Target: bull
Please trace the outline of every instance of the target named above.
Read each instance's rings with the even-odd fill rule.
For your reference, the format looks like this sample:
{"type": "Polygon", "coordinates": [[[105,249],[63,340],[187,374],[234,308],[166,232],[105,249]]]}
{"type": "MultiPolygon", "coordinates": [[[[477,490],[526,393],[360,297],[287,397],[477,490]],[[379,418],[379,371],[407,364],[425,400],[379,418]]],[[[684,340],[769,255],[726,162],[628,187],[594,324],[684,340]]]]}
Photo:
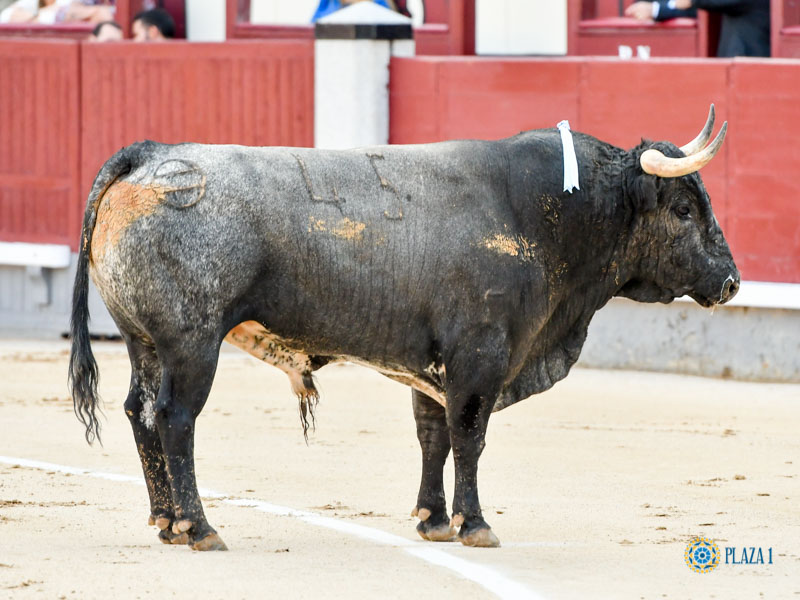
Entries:
{"type": "Polygon", "coordinates": [[[566,376],[580,354],[592,315],[614,296],[664,304],[687,294],[705,308],[726,302],[737,292],[740,277],[698,172],[716,154],[724,140],[727,122],[713,141],[714,105],[698,138],[680,148],[671,143],[646,141],[627,151],[581,133],[573,136],[581,189],[569,194],[562,190],[563,140],[555,129],[533,130],[500,141],[465,141],[333,151],[309,149],[138,142],[114,154],[99,171],[87,200],[73,296],[69,382],[75,409],[90,443],[99,435],[97,373],[88,335],[88,279],[91,275],[126,344],[132,368],[129,394],[124,404],[142,464],[150,500],[150,520],[164,543],[189,544],[194,550],[223,550],[227,547],[205,518],[196,483],[193,454],[194,427],[212,384],[223,339],[286,371],[299,403],[305,429],[317,398],[312,372],[331,362],[352,360],[412,387],[412,402],[422,456],[422,477],[414,513],[424,539],[490,547],[500,542],[483,517],[478,497],[477,470],[490,414],[547,389],[566,376]],[[456,481],[450,517],[443,487],[443,464],[452,449],[456,481]]]}

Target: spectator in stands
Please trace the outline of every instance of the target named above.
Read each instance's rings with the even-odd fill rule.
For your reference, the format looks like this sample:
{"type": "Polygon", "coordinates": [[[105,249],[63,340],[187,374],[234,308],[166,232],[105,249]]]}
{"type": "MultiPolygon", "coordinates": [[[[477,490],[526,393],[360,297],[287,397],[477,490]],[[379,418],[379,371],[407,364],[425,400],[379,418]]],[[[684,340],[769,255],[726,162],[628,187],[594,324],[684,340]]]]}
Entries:
{"type": "Polygon", "coordinates": [[[137,42],[156,41],[162,41],[175,38],[175,22],[169,13],[163,9],[157,8],[140,12],[135,16],[131,27],[132,31],[133,40],[137,42]]]}
{"type": "Polygon", "coordinates": [[[694,17],[697,9],[720,13],[722,17],[720,37],[717,53],[717,57],[750,56],[770,56],[770,0],[656,0],[654,1],[636,1],[624,11],[627,16],[647,21],[659,21],[684,16],[694,17]]]}
{"type": "Polygon", "coordinates": [[[35,22],[45,24],[53,24],[67,22],[99,22],[113,19],[114,7],[103,0],[17,0],[0,13],[0,23],[8,23],[35,22]]]}
{"type": "MultiPolygon", "coordinates": [[[[320,0],[319,4],[311,20],[313,22],[336,11],[349,5],[368,0],[320,0]]],[[[394,0],[373,0],[375,3],[410,17],[410,15],[406,7],[406,0],[402,0],[398,2],[394,0]]]]}
{"type": "Polygon", "coordinates": [[[119,41],[123,39],[122,27],[114,21],[105,21],[97,24],[88,39],[91,42],[98,42],[119,41]]]}

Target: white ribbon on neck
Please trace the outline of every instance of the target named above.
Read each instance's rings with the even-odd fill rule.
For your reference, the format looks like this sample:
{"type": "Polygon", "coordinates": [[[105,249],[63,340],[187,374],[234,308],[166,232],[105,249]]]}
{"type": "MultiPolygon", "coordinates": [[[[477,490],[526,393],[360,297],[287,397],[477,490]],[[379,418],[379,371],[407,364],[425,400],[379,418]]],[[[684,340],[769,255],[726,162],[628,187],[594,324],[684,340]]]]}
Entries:
{"type": "Polygon", "coordinates": [[[578,165],[571,132],[568,120],[563,120],[556,125],[560,132],[563,150],[564,164],[564,185],[563,190],[572,193],[574,189],[580,190],[579,183],[578,165]]]}

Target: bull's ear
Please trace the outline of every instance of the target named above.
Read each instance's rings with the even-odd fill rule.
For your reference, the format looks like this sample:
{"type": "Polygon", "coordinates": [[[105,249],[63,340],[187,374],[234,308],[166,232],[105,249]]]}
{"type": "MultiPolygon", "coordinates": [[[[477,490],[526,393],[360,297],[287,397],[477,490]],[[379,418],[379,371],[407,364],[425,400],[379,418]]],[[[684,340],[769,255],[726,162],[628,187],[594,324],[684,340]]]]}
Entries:
{"type": "Polygon", "coordinates": [[[660,183],[660,179],[655,176],[639,172],[633,179],[632,185],[629,188],[629,192],[632,197],[631,199],[638,210],[642,212],[647,212],[655,209],[657,205],[660,183]]]}

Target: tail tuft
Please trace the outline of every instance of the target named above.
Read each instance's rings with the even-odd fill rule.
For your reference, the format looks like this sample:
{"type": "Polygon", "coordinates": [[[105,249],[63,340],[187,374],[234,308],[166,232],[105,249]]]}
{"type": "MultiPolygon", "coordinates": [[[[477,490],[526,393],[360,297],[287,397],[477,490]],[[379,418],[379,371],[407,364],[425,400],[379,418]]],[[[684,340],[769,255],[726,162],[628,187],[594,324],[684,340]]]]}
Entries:
{"type": "Polygon", "coordinates": [[[315,431],[316,425],[316,410],[319,400],[319,394],[316,388],[313,377],[309,374],[303,374],[303,381],[305,390],[297,394],[301,424],[303,429],[303,433],[306,444],[308,444],[308,432],[309,428],[315,431]]]}
{"type": "Polygon", "coordinates": [[[68,376],[68,383],[76,416],[86,428],[85,437],[90,446],[96,438],[100,442],[100,427],[96,413],[98,396],[97,385],[99,377],[97,365],[90,345],[88,299],[88,263],[88,253],[81,250],[79,257],[78,267],[73,292],[73,301],[70,330],[72,340],[68,376]]]}

